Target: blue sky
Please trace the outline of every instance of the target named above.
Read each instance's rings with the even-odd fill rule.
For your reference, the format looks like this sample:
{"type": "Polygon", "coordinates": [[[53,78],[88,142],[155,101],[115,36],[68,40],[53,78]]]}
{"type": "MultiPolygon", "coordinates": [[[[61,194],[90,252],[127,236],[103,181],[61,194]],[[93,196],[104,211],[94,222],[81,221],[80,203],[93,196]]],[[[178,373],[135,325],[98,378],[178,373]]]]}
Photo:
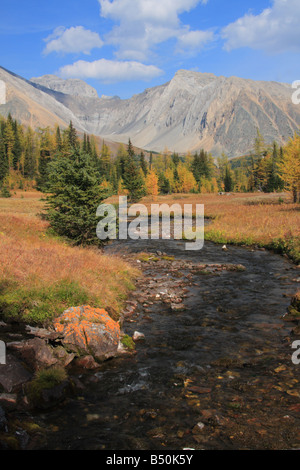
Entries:
{"type": "Polygon", "coordinates": [[[95,87],[100,95],[118,95],[125,99],[147,88],[165,83],[173,77],[177,70],[183,69],[229,76],[233,75],[256,80],[271,80],[289,83],[300,79],[300,0],[98,0],[52,0],[47,2],[42,0],[1,0],[0,29],[1,52],[0,65],[28,79],[47,74],[55,74],[64,78],[80,78],[95,87]]]}

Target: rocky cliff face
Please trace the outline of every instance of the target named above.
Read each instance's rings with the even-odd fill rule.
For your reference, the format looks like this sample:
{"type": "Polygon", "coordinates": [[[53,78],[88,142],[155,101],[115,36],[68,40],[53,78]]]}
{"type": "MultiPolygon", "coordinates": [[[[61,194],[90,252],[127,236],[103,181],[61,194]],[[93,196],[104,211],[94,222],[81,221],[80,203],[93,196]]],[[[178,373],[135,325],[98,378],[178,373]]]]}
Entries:
{"type": "MultiPolygon", "coordinates": [[[[281,145],[300,128],[300,107],[292,103],[292,87],[286,84],[248,80],[235,77],[217,77],[212,74],[201,73],[179,70],[171,81],[158,87],[150,88],[128,100],[122,100],[117,97],[109,99],[105,97],[99,98],[95,90],[80,80],[64,80],[51,76],[41,77],[30,82],[10,74],[9,80],[18,82],[13,84],[23,96],[23,102],[16,100],[16,94],[8,101],[5,110],[10,109],[17,118],[20,114],[26,121],[26,113],[35,116],[34,122],[46,114],[52,113],[68,124],[71,118],[76,128],[112,141],[127,143],[130,137],[135,146],[148,150],[163,151],[165,147],[172,151],[182,152],[193,151],[203,148],[211,152],[216,156],[224,152],[231,157],[242,155],[252,150],[257,128],[259,128],[267,143],[271,144],[275,140],[281,145]],[[29,98],[36,103],[30,107],[30,114],[24,103],[29,98]],[[43,93],[37,98],[37,92],[43,93]]],[[[3,75],[3,69],[0,68],[0,80],[3,75]]],[[[1,113],[4,106],[0,106],[1,113]]]]}
{"type": "Polygon", "coordinates": [[[274,139],[281,145],[300,127],[300,106],[293,105],[291,100],[292,90],[289,85],[272,82],[259,82],[233,77],[229,78],[181,70],[177,72],[173,79],[167,84],[146,90],[128,100],[112,99],[93,99],[81,96],[59,96],[60,101],[74,113],[81,123],[93,133],[117,141],[126,143],[129,137],[136,146],[150,150],[162,151],[165,147],[180,152],[192,151],[203,148],[217,155],[224,151],[232,157],[249,152],[253,147],[257,127],[259,128],[267,143],[272,143],[274,139]]]}
{"type": "Polygon", "coordinates": [[[75,96],[81,96],[91,98],[98,98],[97,91],[92,87],[83,81],[78,79],[72,79],[64,80],[54,75],[47,75],[37,78],[31,78],[30,81],[35,84],[40,85],[54,91],[75,96]]]}
{"type": "Polygon", "coordinates": [[[76,128],[82,132],[87,131],[71,110],[64,106],[57,98],[59,94],[46,88],[39,88],[29,81],[0,67],[0,79],[5,83],[6,91],[6,103],[0,105],[0,114],[6,116],[10,112],[14,118],[18,120],[25,125],[29,125],[33,128],[42,127],[53,126],[57,124],[66,128],[71,120],[76,128]]]}

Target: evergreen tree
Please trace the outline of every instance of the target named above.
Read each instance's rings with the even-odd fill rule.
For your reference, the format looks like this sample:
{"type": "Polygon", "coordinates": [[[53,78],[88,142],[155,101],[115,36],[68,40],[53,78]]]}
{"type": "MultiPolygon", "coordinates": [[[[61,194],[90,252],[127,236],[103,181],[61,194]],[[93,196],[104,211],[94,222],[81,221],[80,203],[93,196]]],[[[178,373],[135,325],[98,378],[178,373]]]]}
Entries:
{"type": "Polygon", "coordinates": [[[98,156],[96,148],[94,141],[92,146],[92,144],[90,138],[89,134],[86,138],[86,153],[91,156],[94,159],[95,163],[98,159],[98,156]]]}
{"type": "Polygon", "coordinates": [[[129,194],[128,193],[130,202],[135,202],[145,195],[146,190],[145,188],[144,181],[141,174],[139,170],[140,170],[139,166],[135,162],[133,150],[130,139],[129,141],[127,152],[127,157],[124,163],[123,183],[129,194]]]}
{"type": "Polygon", "coordinates": [[[14,170],[18,170],[20,168],[20,164],[22,153],[22,147],[20,137],[20,133],[17,121],[14,121],[13,124],[14,138],[14,142],[12,152],[12,165],[14,170]]]}
{"type": "Polygon", "coordinates": [[[159,190],[162,194],[167,194],[171,193],[171,185],[169,180],[164,173],[160,173],[159,176],[158,180],[159,190]]]}
{"type": "Polygon", "coordinates": [[[86,133],[84,133],[83,142],[82,140],[81,148],[81,152],[83,153],[87,153],[87,137],[86,133]]]}
{"type": "Polygon", "coordinates": [[[153,163],[153,154],[154,153],[150,152],[150,159],[149,163],[150,171],[152,169],[153,163]]]}
{"type": "Polygon", "coordinates": [[[48,176],[48,164],[51,162],[50,153],[48,150],[42,149],[40,153],[40,156],[38,168],[38,173],[39,173],[36,179],[37,186],[36,186],[38,190],[43,192],[47,190],[48,176]]]}
{"type": "Polygon", "coordinates": [[[180,161],[180,159],[178,153],[173,153],[171,157],[172,159],[173,165],[174,163],[174,165],[176,169],[178,165],[180,161]]]}
{"type": "Polygon", "coordinates": [[[10,114],[9,115],[6,122],[4,133],[4,139],[9,168],[12,168],[13,164],[13,152],[15,137],[13,126],[13,121],[10,114]]]}
{"type": "Polygon", "coordinates": [[[96,215],[97,209],[107,194],[100,189],[100,183],[97,171],[89,155],[75,152],[70,156],[63,156],[59,158],[55,158],[49,165],[49,178],[47,202],[47,217],[51,226],[59,235],[67,237],[77,245],[89,245],[94,244],[98,245],[102,243],[96,236],[96,229],[98,221],[96,215]]]}
{"type": "Polygon", "coordinates": [[[0,192],[0,197],[5,198],[10,198],[12,196],[8,185],[3,185],[0,192]]]}
{"type": "Polygon", "coordinates": [[[202,149],[201,149],[199,154],[196,152],[193,159],[191,166],[192,171],[196,181],[199,183],[200,181],[203,177],[209,180],[212,178],[213,170],[213,162],[211,156],[206,152],[202,149]]]}
{"type": "Polygon", "coordinates": [[[134,159],[135,155],[135,154],[131,141],[130,137],[129,139],[127,149],[127,155],[128,155],[130,159],[134,159]]]}
{"type": "Polygon", "coordinates": [[[234,183],[232,177],[231,171],[229,165],[227,165],[225,171],[224,184],[224,188],[225,192],[231,192],[233,189],[234,183]]]}
{"type": "Polygon", "coordinates": [[[0,127],[0,187],[2,186],[3,182],[7,175],[8,175],[9,169],[8,161],[6,151],[4,138],[2,134],[2,130],[0,127]]]}
{"type": "Polygon", "coordinates": [[[76,130],[73,125],[72,121],[71,120],[68,128],[66,132],[67,142],[71,154],[78,153],[79,153],[80,149],[80,145],[76,130]]]}
{"type": "Polygon", "coordinates": [[[61,153],[63,148],[63,144],[61,134],[60,128],[58,125],[56,128],[55,139],[56,154],[61,153]]]}
{"type": "Polygon", "coordinates": [[[267,192],[272,192],[285,189],[284,188],[284,183],[279,174],[279,170],[278,166],[280,162],[279,151],[278,146],[276,142],[273,143],[272,155],[270,159],[270,163],[268,177],[267,186],[266,188],[267,192]]]}
{"type": "Polygon", "coordinates": [[[111,183],[113,190],[114,194],[117,194],[118,190],[118,183],[117,172],[116,165],[112,165],[110,171],[109,180],[111,183]]]}
{"type": "Polygon", "coordinates": [[[145,156],[143,152],[141,152],[140,157],[140,165],[142,170],[144,174],[144,176],[147,176],[148,172],[148,166],[146,161],[145,156]]]}
{"type": "Polygon", "coordinates": [[[179,178],[178,170],[177,167],[175,167],[173,172],[174,184],[174,188],[175,192],[178,192],[179,178]]]}
{"type": "Polygon", "coordinates": [[[35,150],[34,133],[31,128],[28,128],[27,132],[25,136],[25,147],[24,168],[24,176],[30,179],[34,179],[36,172],[36,159],[35,150]]]}
{"type": "Polygon", "coordinates": [[[100,174],[107,180],[109,180],[111,165],[111,155],[109,147],[103,142],[102,147],[100,155],[99,166],[100,174]]]}
{"type": "Polygon", "coordinates": [[[122,144],[121,144],[118,149],[116,160],[116,164],[117,176],[118,180],[123,179],[125,172],[126,162],[127,164],[128,158],[129,158],[124,145],[122,144]]]}

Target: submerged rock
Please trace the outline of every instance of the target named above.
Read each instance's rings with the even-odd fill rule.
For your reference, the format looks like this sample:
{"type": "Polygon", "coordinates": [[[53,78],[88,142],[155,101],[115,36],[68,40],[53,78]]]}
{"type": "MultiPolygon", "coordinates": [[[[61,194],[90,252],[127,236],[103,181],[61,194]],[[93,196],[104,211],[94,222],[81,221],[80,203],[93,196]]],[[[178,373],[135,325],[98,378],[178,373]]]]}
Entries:
{"type": "Polygon", "coordinates": [[[136,342],[141,341],[145,339],[145,335],[143,333],[136,331],[135,331],[132,338],[134,342],[136,342]]]}

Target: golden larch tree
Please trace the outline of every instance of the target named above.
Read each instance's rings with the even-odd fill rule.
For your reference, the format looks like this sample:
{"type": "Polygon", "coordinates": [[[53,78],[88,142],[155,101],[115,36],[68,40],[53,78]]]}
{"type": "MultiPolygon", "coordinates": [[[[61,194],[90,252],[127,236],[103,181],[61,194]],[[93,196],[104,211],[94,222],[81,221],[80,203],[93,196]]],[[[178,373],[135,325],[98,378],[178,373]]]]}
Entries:
{"type": "Polygon", "coordinates": [[[159,191],[158,181],[158,177],[155,171],[154,170],[150,170],[147,175],[146,180],[146,186],[147,194],[153,197],[154,202],[157,198],[159,191]]]}
{"type": "Polygon", "coordinates": [[[285,146],[283,156],[283,161],[279,164],[279,168],[280,172],[282,178],[285,183],[287,189],[293,193],[293,198],[294,202],[300,201],[300,134],[296,133],[293,139],[290,139],[287,145],[285,146]]]}

